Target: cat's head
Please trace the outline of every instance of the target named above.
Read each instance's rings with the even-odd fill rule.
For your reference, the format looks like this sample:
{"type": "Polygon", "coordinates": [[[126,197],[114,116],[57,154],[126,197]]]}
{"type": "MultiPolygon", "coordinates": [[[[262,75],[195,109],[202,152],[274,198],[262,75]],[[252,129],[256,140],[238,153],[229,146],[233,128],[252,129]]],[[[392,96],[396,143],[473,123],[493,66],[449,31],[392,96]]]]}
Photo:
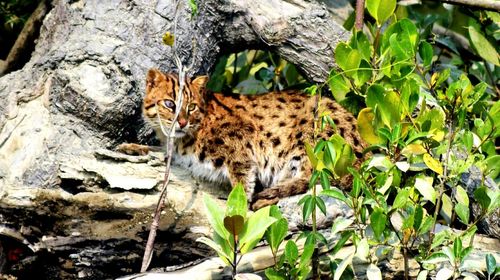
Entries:
{"type": "Polygon", "coordinates": [[[205,76],[200,76],[192,80],[187,77],[183,90],[183,101],[181,105],[176,103],[179,86],[179,80],[177,74],[167,74],[155,69],[148,70],[146,81],[146,94],[143,101],[143,114],[153,127],[160,139],[165,139],[161,126],[168,132],[172,124],[176,110],[180,106],[180,112],[174,127],[175,133],[175,137],[179,138],[192,133],[198,129],[205,113],[204,87],[209,77],[205,76]]]}

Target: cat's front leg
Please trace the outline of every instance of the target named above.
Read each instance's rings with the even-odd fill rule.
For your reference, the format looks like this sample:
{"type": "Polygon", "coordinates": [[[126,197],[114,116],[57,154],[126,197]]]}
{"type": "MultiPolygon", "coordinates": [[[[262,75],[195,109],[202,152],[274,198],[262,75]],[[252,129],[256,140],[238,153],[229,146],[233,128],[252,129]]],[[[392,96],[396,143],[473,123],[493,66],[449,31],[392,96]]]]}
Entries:
{"type": "Polygon", "coordinates": [[[116,147],[116,151],[130,155],[147,155],[150,151],[155,152],[162,151],[165,149],[159,146],[149,146],[140,144],[132,143],[122,143],[116,147]]]}
{"type": "Polygon", "coordinates": [[[256,178],[256,165],[250,162],[232,162],[228,164],[229,177],[232,187],[239,183],[243,184],[247,197],[247,202],[252,203],[255,190],[256,178]]]}
{"type": "Polygon", "coordinates": [[[258,193],[255,196],[254,202],[252,203],[251,207],[254,211],[264,207],[270,205],[276,204],[280,198],[288,197],[294,195],[301,194],[306,192],[308,188],[309,180],[302,178],[293,178],[277,183],[277,184],[258,193]]]}

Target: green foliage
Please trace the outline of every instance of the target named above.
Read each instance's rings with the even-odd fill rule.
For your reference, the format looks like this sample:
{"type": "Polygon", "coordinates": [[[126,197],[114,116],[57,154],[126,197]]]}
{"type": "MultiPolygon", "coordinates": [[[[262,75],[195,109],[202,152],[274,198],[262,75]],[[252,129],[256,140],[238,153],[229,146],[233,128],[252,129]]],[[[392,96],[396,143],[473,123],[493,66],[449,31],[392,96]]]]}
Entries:
{"type": "MultiPolygon", "coordinates": [[[[326,239],[316,228],[316,210],[326,213],[325,196],[341,200],[353,210],[353,219],[338,218],[333,224],[331,233],[340,235],[332,248],[331,275],[332,279],[352,279],[354,275],[351,266],[354,257],[370,262],[367,273],[370,279],[381,279],[377,261],[399,249],[418,261],[421,268],[418,279],[423,279],[442,262],[448,265],[438,271],[437,279],[464,276],[472,269],[467,257],[472,250],[471,239],[477,230],[476,223],[500,207],[500,190],[485,185],[486,180],[498,182],[500,156],[495,147],[500,135],[500,105],[497,86],[500,71],[498,65],[498,13],[478,11],[468,15],[469,24],[460,31],[469,38],[476,60],[462,60],[459,51],[461,46],[441,35],[431,33],[434,22],[449,26],[456,10],[423,16],[414,7],[396,7],[396,1],[367,0],[366,7],[369,14],[367,25],[370,35],[354,30],[350,41],[337,44],[334,56],[338,67],[332,70],[325,84],[309,86],[303,90],[312,95],[320,94],[323,86],[327,86],[337,101],[356,114],[359,133],[370,146],[365,152],[371,153],[357,170],[352,168],[355,158],[351,147],[339,134],[304,145],[313,169],[309,184],[311,191],[300,200],[304,220],[312,220],[312,230],[300,234],[306,239],[302,256],[295,241],[289,240],[278,258],[287,232],[287,223],[275,206],[262,215],[277,221],[269,224],[265,236],[276,264],[265,272],[268,279],[301,279],[316,275],[313,255],[318,243],[326,243],[326,239]],[[478,169],[481,173],[480,186],[469,196],[471,190],[461,182],[462,175],[478,169]],[[345,177],[352,176],[352,190],[344,192],[330,187],[330,183],[345,177]],[[350,239],[354,244],[356,251],[340,261],[333,257],[350,239]],[[437,223],[461,227],[464,231],[460,234],[447,230],[436,232],[437,223]],[[473,204],[479,205],[482,213],[472,217],[470,210],[473,204]],[[323,187],[320,193],[315,189],[318,183],[323,187]]],[[[248,93],[258,93],[290,87],[306,87],[296,68],[270,53],[251,50],[225,56],[217,65],[209,86],[214,91],[232,91],[248,93]]],[[[245,234],[247,229],[261,226],[249,222],[241,209],[225,215],[214,209],[214,243],[221,258],[234,256],[232,242],[220,243],[245,234]]],[[[316,135],[327,126],[336,127],[329,113],[320,111],[316,129],[316,135]]],[[[498,274],[495,258],[486,256],[487,275],[491,278],[498,274]]],[[[254,242],[245,241],[249,246],[241,251],[246,253],[254,242]]],[[[250,237],[254,241],[262,236],[260,232],[250,237]]],[[[234,208],[246,209],[246,204],[234,208]]]]}
{"type": "MultiPolygon", "coordinates": [[[[355,99],[362,100],[360,107],[351,111],[358,112],[358,131],[370,146],[371,156],[356,170],[350,168],[353,162],[352,153],[345,149],[345,141],[337,134],[327,140],[318,140],[314,146],[306,145],[307,154],[314,169],[311,180],[311,185],[319,181],[323,187],[323,194],[343,201],[354,210],[354,220],[342,220],[334,224],[333,231],[342,234],[338,245],[343,247],[342,237],[352,238],[356,248],[356,254],[366,256],[374,264],[367,247],[377,250],[390,243],[389,251],[400,248],[409,252],[416,249],[414,241],[426,239],[430,241],[420,245],[417,257],[425,269],[433,270],[436,263],[446,261],[453,269],[443,269],[438,277],[452,276],[457,277],[469,269],[466,259],[473,247],[462,246],[465,236],[475,233],[477,221],[499,208],[500,191],[482,185],[474,191],[474,197],[469,197],[460,179],[462,174],[473,168],[479,168],[484,178],[498,179],[500,157],[493,148],[500,134],[499,121],[500,101],[495,101],[495,91],[464,68],[448,67],[439,70],[443,62],[435,52],[443,52],[436,43],[425,39],[426,29],[422,30],[411,20],[391,17],[396,2],[366,1],[368,11],[376,23],[370,27],[371,37],[360,31],[354,31],[350,41],[338,44],[335,53],[338,68],[331,71],[326,84],[340,103],[355,99]],[[344,176],[348,171],[353,177],[352,191],[345,193],[330,189],[329,181],[344,176]],[[467,229],[464,234],[457,236],[446,231],[434,234],[435,224],[461,225],[467,229]],[[482,214],[472,218],[470,211],[472,203],[481,205],[482,214]],[[348,227],[356,224],[357,234],[348,227]]],[[[468,29],[472,43],[487,69],[497,69],[498,53],[488,38],[474,26],[468,29]]],[[[321,209],[312,196],[304,199],[304,219],[310,216],[316,206],[321,209]]],[[[333,265],[341,270],[349,265],[345,259],[333,265]]],[[[379,270],[372,267],[372,277],[378,278],[379,270]]],[[[331,123],[322,119],[319,127],[331,123]]],[[[424,19],[417,24],[424,25],[424,19]]]]}
{"type": "Polygon", "coordinates": [[[269,52],[257,50],[246,50],[241,52],[223,56],[219,60],[212,75],[210,80],[207,85],[209,89],[215,92],[240,93],[247,94],[257,94],[277,90],[281,90],[289,88],[297,88],[301,89],[306,87],[307,83],[304,78],[300,75],[296,67],[277,56],[269,52]]]}
{"type": "MultiPolygon", "coordinates": [[[[270,207],[265,207],[259,210],[247,217],[247,200],[243,185],[238,184],[232,190],[228,198],[226,212],[209,196],[204,196],[204,202],[209,223],[214,231],[212,240],[203,236],[197,240],[211,247],[225,263],[233,268],[233,276],[235,275],[237,265],[239,261],[238,254],[244,254],[252,250],[255,246],[262,238],[266,231],[277,219],[270,215],[270,207]]],[[[274,210],[273,215],[278,216],[274,210]]]]}
{"type": "Polygon", "coordinates": [[[273,268],[269,268],[265,270],[265,274],[267,278],[271,280],[302,279],[306,279],[309,274],[311,270],[310,264],[312,255],[314,250],[314,244],[307,244],[305,245],[301,255],[299,256],[298,248],[295,242],[290,239],[286,244],[284,252],[276,266],[273,268]]]}
{"type": "Polygon", "coordinates": [[[3,27],[13,29],[20,26],[22,27],[30,15],[33,10],[40,1],[36,0],[9,0],[0,2],[0,22],[3,27]]]}

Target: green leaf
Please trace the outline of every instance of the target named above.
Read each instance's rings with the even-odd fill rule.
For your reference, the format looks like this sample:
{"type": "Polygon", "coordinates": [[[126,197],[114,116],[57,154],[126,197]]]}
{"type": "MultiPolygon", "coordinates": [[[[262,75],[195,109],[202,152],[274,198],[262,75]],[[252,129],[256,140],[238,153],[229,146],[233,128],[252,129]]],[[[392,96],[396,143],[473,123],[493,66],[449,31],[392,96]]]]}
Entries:
{"type": "Polygon", "coordinates": [[[441,245],[444,241],[448,239],[450,234],[448,231],[444,230],[435,234],[433,241],[431,245],[431,249],[433,249],[441,245]]]}
{"type": "Polygon", "coordinates": [[[200,237],[195,241],[203,243],[208,246],[215,250],[216,252],[223,261],[228,265],[232,264],[231,263],[232,258],[226,254],[223,250],[221,246],[212,240],[207,238],[208,237],[200,237]]]}
{"type": "Polygon", "coordinates": [[[304,222],[309,218],[312,213],[312,211],[315,206],[315,201],[314,201],[312,196],[308,195],[309,196],[305,196],[303,210],[303,220],[304,222]]]}
{"type": "Polygon", "coordinates": [[[447,223],[447,224],[451,224],[451,220],[453,208],[453,203],[451,199],[447,194],[443,194],[442,197],[442,206],[440,210],[440,213],[447,223]]]}
{"type": "Polygon", "coordinates": [[[443,175],[443,168],[440,162],[432,157],[429,153],[427,153],[423,155],[423,158],[424,162],[428,168],[440,175],[443,175]]]}
{"type": "Polygon", "coordinates": [[[353,76],[354,80],[354,84],[358,87],[362,87],[363,85],[369,81],[372,76],[372,68],[369,62],[363,59],[360,62],[358,70],[354,72],[353,76]]]}
{"type": "Polygon", "coordinates": [[[197,5],[196,0],[189,0],[188,3],[191,9],[191,16],[196,16],[197,12],[198,12],[198,8],[197,5]]]}
{"type": "Polygon", "coordinates": [[[320,172],[320,179],[321,185],[323,188],[324,189],[329,189],[330,187],[330,181],[327,173],[325,172],[320,172]]]}
{"type": "Polygon", "coordinates": [[[392,128],[395,124],[400,122],[401,117],[400,108],[400,99],[398,95],[393,91],[386,91],[381,85],[377,84],[372,84],[367,90],[366,105],[376,111],[377,120],[380,120],[386,127],[392,128]]]}
{"type": "Polygon", "coordinates": [[[331,251],[331,254],[334,255],[341,249],[342,249],[345,244],[351,237],[354,233],[351,229],[350,231],[343,231],[339,239],[331,251]]]}
{"type": "Polygon", "coordinates": [[[484,186],[477,188],[474,192],[474,196],[481,206],[483,210],[484,211],[488,211],[491,204],[491,199],[488,194],[488,189],[484,186]]]}
{"type": "Polygon", "coordinates": [[[460,258],[462,261],[472,252],[474,248],[471,246],[468,247],[463,249],[460,254],[460,258]]]}
{"type": "Polygon", "coordinates": [[[495,155],[488,157],[485,161],[487,167],[485,173],[489,175],[492,179],[496,179],[500,173],[500,155],[495,155]]]}
{"type": "Polygon", "coordinates": [[[420,144],[410,144],[406,146],[401,150],[401,154],[405,155],[407,157],[410,155],[419,155],[427,153],[427,150],[420,144]]]}
{"type": "Polygon", "coordinates": [[[286,245],[285,247],[285,251],[284,252],[286,260],[291,264],[295,264],[295,263],[298,258],[298,249],[295,243],[291,240],[289,240],[286,245]]]}
{"type": "Polygon", "coordinates": [[[216,233],[224,239],[228,240],[230,236],[229,232],[225,228],[223,223],[224,217],[224,211],[212,198],[207,195],[204,195],[204,203],[209,223],[216,233]]]}
{"type": "Polygon", "coordinates": [[[337,267],[334,274],[333,280],[340,280],[343,273],[350,264],[352,264],[352,261],[354,254],[350,254],[350,255],[343,259],[342,261],[337,267]]]}
{"type": "Polygon", "coordinates": [[[300,257],[299,266],[301,268],[306,266],[310,263],[312,255],[313,255],[315,245],[313,244],[309,244],[305,245],[302,253],[300,257]]]}
{"type": "Polygon", "coordinates": [[[449,261],[449,259],[447,255],[441,252],[436,252],[429,256],[424,262],[425,263],[433,264],[440,263],[445,261],[449,261]]]}
{"type": "Polygon", "coordinates": [[[270,216],[275,218],[278,220],[271,225],[265,233],[265,237],[270,246],[272,251],[275,252],[277,251],[281,243],[287,235],[288,229],[288,223],[286,219],[282,217],[278,207],[276,205],[272,205],[270,209],[270,216]]]}
{"type": "Polygon", "coordinates": [[[268,227],[276,221],[276,219],[269,216],[270,207],[268,206],[263,208],[262,208],[252,214],[246,223],[244,228],[240,236],[240,250],[242,254],[243,254],[251,250],[257,243],[261,239],[268,227]]]}
{"type": "Polygon", "coordinates": [[[485,258],[486,259],[486,263],[487,271],[488,275],[493,275],[497,267],[496,260],[494,256],[492,254],[488,253],[485,258]]]}
{"type": "Polygon", "coordinates": [[[336,62],[342,70],[347,71],[344,73],[348,76],[352,76],[355,72],[349,71],[358,68],[361,61],[361,55],[358,50],[352,48],[345,43],[339,43],[336,48],[335,53],[335,60],[336,62]]]}
{"type": "Polygon", "coordinates": [[[383,24],[394,12],[396,7],[396,0],[367,0],[366,5],[367,8],[370,14],[377,22],[379,26],[383,24]]]}
{"type": "Polygon", "coordinates": [[[467,192],[459,185],[457,185],[455,194],[455,198],[458,203],[462,204],[467,207],[469,206],[469,198],[467,192]]]}
{"type": "Polygon", "coordinates": [[[376,238],[379,239],[384,230],[385,230],[387,217],[382,208],[376,207],[370,216],[370,224],[374,232],[376,238]]]}
{"type": "Polygon", "coordinates": [[[459,236],[454,239],[453,246],[453,256],[456,258],[460,256],[462,251],[462,241],[459,236]]]}
{"type": "Polygon", "coordinates": [[[424,176],[420,176],[415,178],[415,186],[419,192],[424,198],[425,199],[429,201],[433,204],[435,204],[437,193],[435,189],[433,187],[433,179],[432,177],[424,176]]]}
{"type": "Polygon", "coordinates": [[[413,228],[417,233],[422,224],[424,213],[423,209],[421,205],[417,205],[415,209],[413,227],[413,228]]]}
{"type": "Polygon", "coordinates": [[[457,203],[454,208],[455,211],[460,220],[463,224],[467,225],[469,221],[469,207],[461,203],[457,203]]]}
{"type": "Polygon", "coordinates": [[[373,124],[375,117],[374,113],[372,108],[363,108],[358,115],[357,123],[358,125],[358,131],[362,138],[368,143],[374,145],[381,144],[385,142],[378,136],[375,128],[373,124]]]}
{"type": "Polygon", "coordinates": [[[430,65],[432,61],[433,54],[433,50],[432,45],[427,42],[423,41],[422,41],[419,46],[419,54],[423,62],[423,65],[426,67],[430,66],[430,65]]]}
{"type": "Polygon", "coordinates": [[[402,189],[404,190],[400,190],[397,195],[392,206],[393,209],[403,208],[405,206],[407,201],[409,197],[409,189],[402,189]]]}
{"type": "Polygon", "coordinates": [[[346,200],[346,198],[342,192],[338,190],[334,189],[329,189],[325,190],[322,190],[321,195],[325,195],[345,202],[346,200]]]}
{"type": "Polygon", "coordinates": [[[313,168],[316,169],[318,162],[318,160],[311,145],[307,142],[305,142],[305,147],[307,155],[310,161],[313,168]]]}
{"type": "Polygon", "coordinates": [[[326,215],[326,206],[322,198],[321,197],[317,197],[315,198],[316,204],[317,206],[324,215],[326,215]]]}
{"type": "Polygon", "coordinates": [[[226,206],[226,216],[231,216],[238,215],[242,217],[246,217],[248,207],[247,204],[247,199],[244,187],[241,183],[237,183],[233,188],[228,197],[227,203],[226,206]]]}
{"type": "Polygon", "coordinates": [[[345,99],[346,94],[350,91],[350,88],[346,80],[342,75],[338,74],[336,74],[332,72],[330,78],[329,76],[328,82],[329,88],[335,100],[339,102],[345,99]]]}
{"type": "Polygon", "coordinates": [[[498,56],[498,54],[496,50],[486,38],[472,26],[469,26],[468,30],[469,32],[469,38],[472,44],[480,56],[484,59],[500,67],[498,56]]]}
{"type": "Polygon", "coordinates": [[[286,280],[288,279],[285,274],[279,271],[274,270],[273,268],[267,268],[265,271],[265,275],[267,279],[272,280],[286,280]]]}
{"type": "Polygon", "coordinates": [[[257,94],[264,93],[269,91],[264,85],[261,81],[258,80],[253,77],[249,77],[251,78],[245,79],[239,83],[235,86],[235,90],[239,93],[252,94],[257,94]]]}
{"type": "Polygon", "coordinates": [[[331,234],[332,236],[341,231],[342,231],[351,225],[354,221],[355,220],[344,218],[346,217],[340,217],[336,219],[335,220],[332,226],[331,234]]]}

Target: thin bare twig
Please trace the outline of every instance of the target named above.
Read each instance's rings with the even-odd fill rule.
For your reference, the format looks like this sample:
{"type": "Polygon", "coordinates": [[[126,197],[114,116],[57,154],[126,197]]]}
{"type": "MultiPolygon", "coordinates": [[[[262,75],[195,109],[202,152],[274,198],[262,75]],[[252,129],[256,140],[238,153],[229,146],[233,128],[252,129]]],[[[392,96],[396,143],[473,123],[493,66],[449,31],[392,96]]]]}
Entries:
{"type": "MultiPolygon", "coordinates": [[[[185,76],[186,74],[194,64],[194,57],[189,67],[184,67],[180,58],[177,52],[176,44],[177,40],[175,40],[172,49],[175,62],[178,69],[179,86],[177,95],[176,104],[177,104],[175,114],[168,132],[164,127],[162,121],[158,120],[163,134],[167,137],[166,166],[162,188],[154,214],[153,220],[151,224],[150,230],[141,267],[141,272],[145,272],[150,264],[152,258],[154,242],[156,237],[156,233],[159,225],[159,221],[161,213],[165,206],[165,202],[167,199],[167,189],[170,177],[170,168],[174,147],[175,125],[182,108],[183,98],[183,91],[185,84],[185,76]]],[[[181,1],[177,0],[176,5],[174,21],[174,34],[177,34],[177,21],[181,1]]]]}
{"type": "Polygon", "coordinates": [[[356,3],[356,9],[355,26],[356,30],[362,30],[363,26],[364,12],[365,0],[357,0],[356,3]]]}
{"type": "Polygon", "coordinates": [[[441,1],[435,0],[402,0],[398,2],[398,5],[408,6],[411,5],[421,4],[424,2],[439,2],[457,5],[467,6],[473,8],[477,8],[495,11],[500,12],[500,2],[495,0],[439,0],[441,1]]]}

